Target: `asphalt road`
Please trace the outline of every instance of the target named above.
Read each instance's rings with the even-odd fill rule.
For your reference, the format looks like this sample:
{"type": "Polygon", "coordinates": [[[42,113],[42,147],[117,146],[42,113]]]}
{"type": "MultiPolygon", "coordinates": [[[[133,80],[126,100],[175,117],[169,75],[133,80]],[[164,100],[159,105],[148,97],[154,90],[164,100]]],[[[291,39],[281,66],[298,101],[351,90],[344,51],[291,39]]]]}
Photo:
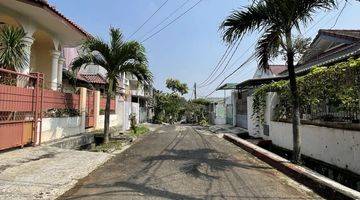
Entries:
{"type": "Polygon", "coordinates": [[[154,133],[147,135],[131,147],[111,160],[84,179],[73,189],[59,199],[181,199],[308,199],[322,199],[306,188],[288,178],[265,163],[257,159],[238,147],[222,139],[210,134],[200,134],[191,127],[179,126],[166,126],[159,129],[154,133]]]}

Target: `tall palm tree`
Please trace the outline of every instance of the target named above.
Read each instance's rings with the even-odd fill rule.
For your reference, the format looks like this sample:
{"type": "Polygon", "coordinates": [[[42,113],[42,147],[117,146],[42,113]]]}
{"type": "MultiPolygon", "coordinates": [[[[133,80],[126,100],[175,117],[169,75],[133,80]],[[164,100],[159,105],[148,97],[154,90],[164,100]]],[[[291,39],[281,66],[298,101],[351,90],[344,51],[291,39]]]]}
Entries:
{"type": "Polygon", "coordinates": [[[319,10],[327,10],[336,7],[337,3],[336,0],[261,0],[254,1],[252,5],[242,10],[236,10],[224,20],[220,27],[223,31],[223,40],[229,43],[233,43],[242,38],[246,33],[250,33],[254,31],[262,31],[262,35],[257,42],[256,51],[260,67],[265,70],[269,69],[268,61],[272,56],[276,52],[281,48],[285,49],[289,75],[290,87],[292,98],[292,105],[293,145],[293,162],[299,162],[301,153],[301,141],[299,129],[300,120],[299,105],[299,98],[297,89],[295,69],[294,68],[294,52],[293,35],[292,31],[295,29],[300,30],[301,25],[305,25],[311,20],[314,13],[319,10]]]}
{"type": "Polygon", "coordinates": [[[15,27],[6,25],[3,25],[0,30],[0,67],[13,70],[22,71],[28,62],[28,57],[25,50],[26,44],[25,40],[26,34],[23,28],[19,27],[15,27]]]}
{"type": "Polygon", "coordinates": [[[139,82],[144,84],[152,82],[152,73],[148,70],[147,63],[147,59],[145,53],[145,49],[142,45],[135,41],[130,41],[128,42],[124,41],[122,33],[119,29],[110,28],[110,43],[105,42],[100,38],[90,38],[84,42],[83,47],[85,53],[81,55],[73,61],[72,65],[74,70],[91,65],[97,65],[103,67],[107,72],[107,82],[106,91],[107,95],[105,112],[104,135],[104,143],[109,142],[109,129],[110,107],[111,98],[118,87],[118,80],[121,79],[122,74],[132,74],[137,78],[139,82]]]}

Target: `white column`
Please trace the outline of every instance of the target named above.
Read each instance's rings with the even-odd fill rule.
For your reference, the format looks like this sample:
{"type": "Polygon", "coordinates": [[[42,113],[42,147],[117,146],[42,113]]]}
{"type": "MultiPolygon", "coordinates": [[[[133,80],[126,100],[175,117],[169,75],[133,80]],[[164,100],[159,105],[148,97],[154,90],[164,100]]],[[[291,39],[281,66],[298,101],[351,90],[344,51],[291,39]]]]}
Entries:
{"type": "Polygon", "coordinates": [[[57,90],[58,88],[58,84],[57,86],[58,80],[58,70],[59,62],[59,58],[62,52],[55,50],[51,52],[52,54],[52,62],[51,77],[51,81],[50,79],[51,85],[51,89],[53,90],[57,90]]]}
{"type": "Polygon", "coordinates": [[[233,126],[236,126],[237,118],[237,106],[238,92],[239,91],[236,90],[232,91],[232,95],[233,111],[233,126]]]}
{"type": "Polygon", "coordinates": [[[58,68],[57,77],[57,81],[58,85],[62,85],[63,70],[64,62],[65,64],[65,59],[62,57],[60,57],[58,63],[58,68]]]}
{"type": "Polygon", "coordinates": [[[31,47],[34,42],[34,38],[33,38],[29,36],[28,36],[24,38],[25,47],[24,47],[26,58],[26,60],[24,60],[24,65],[22,71],[21,69],[21,73],[29,74],[30,72],[30,65],[31,51],[31,47]]]}

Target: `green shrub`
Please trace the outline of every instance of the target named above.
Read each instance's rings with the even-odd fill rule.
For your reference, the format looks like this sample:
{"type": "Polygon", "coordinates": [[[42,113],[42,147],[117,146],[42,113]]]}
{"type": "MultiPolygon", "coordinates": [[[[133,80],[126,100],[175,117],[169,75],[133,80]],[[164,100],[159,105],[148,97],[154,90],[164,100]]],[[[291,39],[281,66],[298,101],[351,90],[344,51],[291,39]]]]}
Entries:
{"type": "Polygon", "coordinates": [[[200,121],[199,124],[199,125],[204,126],[209,126],[209,124],[207,120],[204,119],[200,121]]]}
{"type": "Polygon", "coordinates": [[[57,109],[53,108],[55,109],[50,109],[44,112],[43,115],[45,117],[51,118],[68,117],[73,117],[80,116],[80,113],[78,109],[69,108],[61,109],[57,109]]]}
{"type": "Polygon", "coordinates": [[[149,128],[143,125],[139,125],[141,126],[137,126],[135,127],[135,131],[133,130],[131,130],[130,134],[135,136],[139,136],[149,132],[150,131],[149,128]]]}
{"type": "MultiPolygon", "coordinates": [[[[315,67],[306,75],[297,78],[298,91],[300,100],[300,114],[313,113],[314,109],[326,103],[329,105],[334,105],[337,112],[354,113],[360,113],[360,58],[356,59],[350,59],[345,62],[338,63],[334,65],[326,67],[315,67]]],[[[261,125],[264,120],[264,114],[266,107],[266,97],[268,92],[276,92],[279,98],[279,102],[275,109],[275,120],[290,119],[292,112],[291,95],[290,90],[289,81],[280,81],[265,85],[264,85],[256,89],[253,95],[253,119],[258,120],[261,125]]],[[[326,120],[330,120],[331,116],[325,116],[326,120]]]]}

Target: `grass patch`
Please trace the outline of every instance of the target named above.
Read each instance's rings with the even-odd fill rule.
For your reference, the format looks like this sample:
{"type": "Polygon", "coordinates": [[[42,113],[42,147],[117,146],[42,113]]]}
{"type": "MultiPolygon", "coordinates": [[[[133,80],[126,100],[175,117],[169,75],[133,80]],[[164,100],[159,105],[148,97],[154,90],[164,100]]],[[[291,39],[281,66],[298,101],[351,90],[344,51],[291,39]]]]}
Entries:
{"type": "Polygon", "coordinates": [[[135,132],[132,130],[130,131],[130,135],[137,136],[143,135],[144,134],[150,131],[149,128],[143,125],[138,126],[136,128],[136,132],[135,132]]]}
{"type": "Polygon", "coordinates": [[[102,144],[97,146],[92,150],[99,152],[107,152],[112,151],[121,150],[124,145],[124,142],[123,141],[119,141],[113,140],[115,141],[108,141],[110,142],[106,144],[102,144]]]}

